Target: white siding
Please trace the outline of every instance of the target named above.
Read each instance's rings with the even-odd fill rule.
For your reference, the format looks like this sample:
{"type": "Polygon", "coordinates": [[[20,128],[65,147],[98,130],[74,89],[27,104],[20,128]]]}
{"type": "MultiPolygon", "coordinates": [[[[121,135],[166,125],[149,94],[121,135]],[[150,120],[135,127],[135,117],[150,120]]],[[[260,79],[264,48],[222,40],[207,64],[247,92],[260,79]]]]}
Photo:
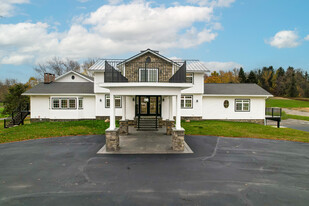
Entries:
{"type": "Polygon", "coordinates": [[[109,89],[103,88],[98,85],[104,83],[104,73],[102,72],[95,72],[94,75],[94,93],[109,93],[109,89]]]}
{"type": "Polygon", "coordinates": [[[73,73],[68,73],[68,74],[59,79],[58,78],[56,82],[90,82],[84,78],[81,77],[73,73]],[[73,76],[76,78],[72,79],[72,77],[73,76]]]}
{"type": "MultiPolygon", "coordinates": [[[[95,97],[93,96],[83,96],[83,109],[65,110],[61,110],[52,109],[50,102],[50,99],[54,96],[31,96],[31,118],[53,119],[94,119],[95,117],[95,97]]],[[[74,96],[56,96],[59,97],[76,97],[74,96]]]]}
{"type": "Polygon", "coordinates": [[[205,119],[265,119],[265,98],[249,97],[203,97],[203,103],[202,118],[205,119]],[[250,99],[250,111],[248,112],[236,112],[235,109],[235,99],[250,99]],[[229,107],[224,109],[223,102],[226,100],[230,101],[229,102],[229,107]]]}
{"type": "Polygon", "coordinates": [[[204,92],[204,73],[194,73],[193,80],[193,87],[186,89],[182,90],[181,94],[185,93],[192,94],[203,94],[204,92]]]}

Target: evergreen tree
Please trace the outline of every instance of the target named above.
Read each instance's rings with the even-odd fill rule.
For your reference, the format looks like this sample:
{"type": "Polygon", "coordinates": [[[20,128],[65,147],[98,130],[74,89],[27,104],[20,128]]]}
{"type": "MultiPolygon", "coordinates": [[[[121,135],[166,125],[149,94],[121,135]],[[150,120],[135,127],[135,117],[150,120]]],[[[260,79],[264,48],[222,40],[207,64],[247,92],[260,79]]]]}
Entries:
{"type": "Polygon", "coordinates": [[[246,78],[243,68],[241,67],[238,74],[239,82],[241,83],[245,83],[246,82],[246,78]]]}
{"type": "Polygon", "coordinates": [[[253,71],[250,71],[247,81],[249,83],[258,83],[258,81],[256,75],[253,71]]]}
{"type": "Polygon", "coordinates": [[[293,74],[292,74],[290,83],[288,87],[287,94],[289,97],[296,97],[297,95],[297,90],[296,85],[295,74],[293,71],[293,74]]]}
{"type": "Polygon", "coordinates": [[[11,114],[16,108],[22,104],[29,103],[29,97],[27,96],[22,96],[21,94],[25,92],[28,88],[28,85],[25,85],[21,83],[17,83],[19,84],[15,84],[9,87],[8,92],[8,93],[4,95],[4,102],[3,100],[4,105],[4,109],[2,113],[5,114],[11,114]]]}

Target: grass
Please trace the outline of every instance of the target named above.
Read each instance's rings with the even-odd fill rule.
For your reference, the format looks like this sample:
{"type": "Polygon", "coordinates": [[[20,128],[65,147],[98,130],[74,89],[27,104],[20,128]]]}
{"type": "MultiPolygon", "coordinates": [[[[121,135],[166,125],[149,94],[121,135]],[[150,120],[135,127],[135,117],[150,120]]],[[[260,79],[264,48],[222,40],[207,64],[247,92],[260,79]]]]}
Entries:
{"type": "Polygon", "coordinates": [[[270,98],[266,100],[266,106],[268,107],[272,107],[289,108],[300,108],[309,107],[309,101],[305,101],[289,99],[282,99],[274,98],[270,98]]]}
{"type": "Polygon", "coordinates": [[[245,123],[222,121],[214,121],[210,120],[208,121],[191,121],[190,123],[184,122],[182,124],[183,128],[186,130],[186,134],[195,135],[209,135],[213,136],[236,137],[259,138],[265,139],[284,140],[292,141],[303,142],[309,143],[309,133],[307,132],[297,130],[288,128],[275,128],[270,126],[266,126],[252,123],[245,123]]]}
{"type": "Polygon", "coordinates": [[[102,120],[88,120],[80,121],[58,122],[44,122],[32,123],[28,120],[25,121],[25,125],[22,125],[6,129],[3,128],[4,121],[2,120],[0,123],[0,143],[10,142],[33,139],[51,137],[68,136],[85,135],[104,134],[106,129],[109,127],[109,123],[106,123],[102,120]]]}
{"type": "MultiPolygon", "coordinates": [[[[212,121],[191,121],[190,123],[182,122],[182,126],[186,129],[186,134],[195,135],[209,135],[214,136],[237,137],[260,138],[266,139],[285,140],[303,142],[309,142],[309,133],[297,130],[286,128],[274,128],[270,126],[267,126],[250,123],[245,123],[221,121],[212,121]]],[[[18,141],[34,139],[52,137],[66,136],[87,135],[104,134],[109,125],[102,120],[87,120],[81,121],[59,122],[47,122],[31,123],[27,119],[24,126],[23,125],[6,129],[3,128],[3,121],[0,121],[0,143],[2,143],[18,141]]]]}

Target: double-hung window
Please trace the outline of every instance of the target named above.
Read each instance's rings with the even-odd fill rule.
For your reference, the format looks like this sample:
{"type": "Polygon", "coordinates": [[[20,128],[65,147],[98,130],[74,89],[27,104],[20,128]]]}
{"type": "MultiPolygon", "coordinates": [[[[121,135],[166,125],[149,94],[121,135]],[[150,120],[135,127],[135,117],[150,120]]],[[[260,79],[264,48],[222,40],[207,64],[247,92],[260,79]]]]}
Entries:
{"type": "Polygon", "coordinates": [[[75,109],[77,108],[76,103],[76,98],[52,98],[52,109],[75,109]]]}
{"type": "Polygon", "coordinates": [[[235,111],[238,112],[249,112],[250,110],[250,100],[248,99],[236,99],[235,102],[235,111]]]}
{"type": "Polygon", "coordinates": [[[193,83],[193,73],[186,73],[186,83],[193,83]]]}
{"type": "Polygon", "coordinates": [[[189,109],[193,107],[193,96],[181,96],[181,108],[185,109],[189,109]]]}
{"type": "Polygon", "coordinates": [[[145,68],[141,68],[140,70],[139,68],[139,81],[142,82],[158,82],[158,69],[150,69],[152,68],[146,69],[146,75],[145,72],[145,68]]]}
{"type": "MultiPolygon", "coordinates": [[[[115,96],[115,107],[117,108],[121,108],[122,102],[121,96],[115,96]]],[[[110,108],[110,95],[106,94],[108,95],[105,95],[105,106],[106,108],[110,108]]]]}

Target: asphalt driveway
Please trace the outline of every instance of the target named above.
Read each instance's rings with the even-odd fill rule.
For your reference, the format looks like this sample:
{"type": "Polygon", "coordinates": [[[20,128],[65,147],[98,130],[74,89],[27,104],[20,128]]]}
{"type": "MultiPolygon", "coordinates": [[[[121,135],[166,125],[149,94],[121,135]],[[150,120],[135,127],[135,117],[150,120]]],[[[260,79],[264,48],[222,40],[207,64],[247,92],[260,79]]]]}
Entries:
{"type": "Polygon", "coordinates": [[[187,136],[186,141],[195,153],[178,155],[97,155],[96,152],[103,146],[105,141],[103,136],[78,136],[43,139],[14,143],[0,144],[0,205],[58,205],[200,205],[308,205],[309,199],[309,144],[292,142],[255,139],[223,138],[199,136],[187,136]]]}

